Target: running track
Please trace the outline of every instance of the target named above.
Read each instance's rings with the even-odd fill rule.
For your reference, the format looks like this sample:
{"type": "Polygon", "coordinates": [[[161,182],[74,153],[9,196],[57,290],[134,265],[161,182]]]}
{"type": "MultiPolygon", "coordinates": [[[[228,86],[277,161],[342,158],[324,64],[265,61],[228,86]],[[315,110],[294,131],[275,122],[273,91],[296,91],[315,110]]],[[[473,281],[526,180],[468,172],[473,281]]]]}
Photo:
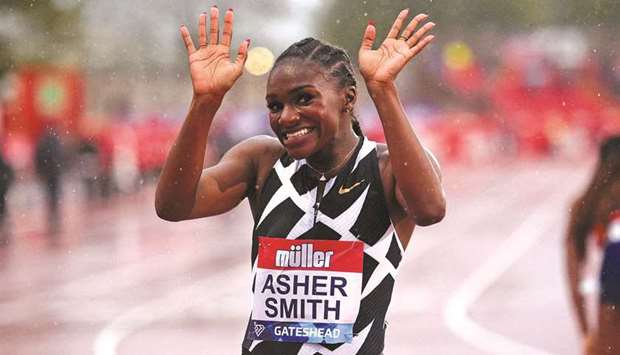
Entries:
{"type": "MultiPolygon", "coordinates": [[[[251,220],[246,203],[228,214],[207,220],[173,223],[157,220],[153,208],[153,187],[149,186],[136,195],[116,198],[110,203],[87,207],[78,197],[79,191],[66,189],[65,215],[62,232],[53,238],[46,234],[39,203],[17,203],[12,214],[13,239],[9,246],[0,249],[0,354],[118,355],[123,354],[238,354],[249,310],[248,281],[251,220]]],[[[579,344],[566,296],[561,245],[568,204],[588,178],[591,164],[559,161],[503,163],[487,168],[451,167],[443,171],[449,206],[447,217],[438,225],[416,230],[401,267],[389,315],[386,355],[425,354],[578,354],[579,344]]]]}

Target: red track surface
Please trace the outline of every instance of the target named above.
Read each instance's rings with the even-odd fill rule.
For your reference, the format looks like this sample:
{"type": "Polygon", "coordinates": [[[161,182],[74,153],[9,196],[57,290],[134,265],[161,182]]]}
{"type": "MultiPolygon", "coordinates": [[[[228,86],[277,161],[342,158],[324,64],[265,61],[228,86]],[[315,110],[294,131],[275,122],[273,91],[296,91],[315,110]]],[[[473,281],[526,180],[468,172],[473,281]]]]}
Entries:
{"type": "MultiPolygon", "coordinates": [[[[98,354],[238,354],[249,309],[248,289],[251,217],[245,204],[228,214],[207,220],[173,223],[158,220],[153,209],[153,187],[134,196],[117,198],[109,204],[87,208],[68,187],[62,233],[54,238],[46,235],[39,204],[15,207],[13,214],[13,241],[0,251],[0,354],[98,354]]],[[[518,163],[484,168],[453,167],[443,172],[448,199],[448,215],[439,225],[416,230],[401,267],[390,311],[386,355],[407,354],[578,354],[579,346],[565,288],[561,247],[568,203],[582,187],[589,175],[589,164],[547,161],[518,163]]]]}

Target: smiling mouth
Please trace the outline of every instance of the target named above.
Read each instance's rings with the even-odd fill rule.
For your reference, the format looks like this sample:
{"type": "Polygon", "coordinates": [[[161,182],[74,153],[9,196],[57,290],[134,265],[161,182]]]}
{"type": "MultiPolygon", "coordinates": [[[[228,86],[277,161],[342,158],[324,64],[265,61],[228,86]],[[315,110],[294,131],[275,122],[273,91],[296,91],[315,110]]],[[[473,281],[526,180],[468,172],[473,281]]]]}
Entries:
{"type": "Polygon", "coordinates": [[[302,137],[310,133],[315,129],[312,128],[302,128],[294,131],[286,132],[283,135],[284,141],[288,141],[290,139],[302,137]]]}

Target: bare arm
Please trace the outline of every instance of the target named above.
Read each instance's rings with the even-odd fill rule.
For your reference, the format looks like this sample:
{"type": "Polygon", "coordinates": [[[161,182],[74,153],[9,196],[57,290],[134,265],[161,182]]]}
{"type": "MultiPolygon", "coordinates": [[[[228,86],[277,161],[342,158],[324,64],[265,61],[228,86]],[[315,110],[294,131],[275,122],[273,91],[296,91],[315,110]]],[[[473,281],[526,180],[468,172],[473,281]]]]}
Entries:
{"type": "Polygon", "coordinates": [[[445,200],[438,170],[432,158],[427,155],[407,117],[400,100],[395,82],[396,77],[406,64],[432,40],[434,36],[425,36],[434,25],[431,21],[414,33],[413,32],[419,23],[428,17],[424,15],[417,15],[404,30],[401,36],[397,38],[409,11],[404,9],[398,16],[387,37],[377,50],[371,50],[376,36],[376,28],[370,23],[366,29],[359,54],[360,70],[364,78],[369,92],[376,107],[384,129],[393,174],[396,181],[395,198],[415,221],[419,225],[428,225],[439,222],[445,214],[445,200]]]}
{"type": "Polygon", "coordinates": [[[571,213],[569,225],[565,241],[566,263],[566,269],[570,292],[576,317],[581,334],[585,337],[589,334],[589,330],[585,305],[584,298],[579,288],[581,282],[585,260],[578,255],[576,244],[577,235],[576,234],[576,217],[574,213],[571,213]]]}
{"type": "Polygon", "coordinates": [[[187,49],[194,95],[187,117],[166,161],[157,188],[155,205],[157,213],[163,219],[175,221],[220,213],[235,206],[245,195],[240,191],[242,183],[247,183],[252,175],[251,157],[243,147],[236,149],[214,167],[202,173],[207,139],[211,125],[225,95],[242,73],[243,65],[247,57],[248,41],[244,41],[239,48],[239,54],[233,63],[230,59],[230,45],[232,37],[233,11],[226,11],[221,41],[219,37],[218,21],[219,13],[216,7],[210,9],[211,25],[207,44],[206,14],[202,14],[199,19],[199,39],[200,47],[196,49],[186,27],[182,26],[180,31],[187,49]],[[233,183],[225,186],[217,182],[222,180],[222,176],[229,176],[233,183]]]}

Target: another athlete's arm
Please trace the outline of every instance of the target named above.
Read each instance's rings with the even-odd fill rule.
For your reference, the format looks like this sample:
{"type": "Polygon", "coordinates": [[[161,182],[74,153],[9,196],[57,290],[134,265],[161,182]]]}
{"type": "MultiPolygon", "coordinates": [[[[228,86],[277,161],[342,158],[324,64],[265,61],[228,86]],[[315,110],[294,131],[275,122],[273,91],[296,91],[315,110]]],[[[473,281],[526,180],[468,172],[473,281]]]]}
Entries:
{"type": "Polygon", "coordinates": [[[359,53],[360,70],[376,107],[383,126],[392,170],[396,183],[394,199],[406,210],[408,215],[419,225],[428,225],[439,222],[445,215],[445,200],[438,169],[432,157],[428,155],[411,126],[401,103],[395,83],[395,79],[404,66],[432,40],[434,36],[426,35],[435,25],[431,22],[426,24],[414,33],[415,27],[428,16],[421,14],[416,16],[401,33],[401,29],[409,11],[404,9],[398,16],[387,37],[376,51],[371,48],[376,37],[376,29],[372,23],[367,26],[359,53]]]}
{"type": "Polygon", "coordinates": [[[233,18],[233,10],[228,10],[225,15],[223,32],[220,40],[218,25],[219,10],[213,6],[210,11],[210,29],[207,42],[206,13],[199,16],[199,49],[195,47],[187,28],[183,25],[180,31],[187,49],[194,96],[187,117],[165,163],[157,188],[155,205],[157,213],[163,219],[175,221],[221,213],[233,207],[241,201],[245,195],[247,185],[253,174],[253,165],[251,156],[247,152],[253,143],[242,144],[229,152],[215,167],[202,171],[208,134],[215,114],[219,108],[225,95],[242,73],[244,63],[247,57],[249,39],[241,43],[236,61],[230,62],[230,46],[232,38],[233,18]]]}
{"type": "Polygon", "coordinates": [[[576,239],[586,237],[577,235],[578,231],[577,229],[578,222],[576,219],[576,207],[571,210],[570,220],[565,240],[566,260],[566,269],[570,292],[580,332],[583,337],[589,336],[589,329],[584,298],[579,288],[584,270],[585,257],[578,254],[576,239]]]}

